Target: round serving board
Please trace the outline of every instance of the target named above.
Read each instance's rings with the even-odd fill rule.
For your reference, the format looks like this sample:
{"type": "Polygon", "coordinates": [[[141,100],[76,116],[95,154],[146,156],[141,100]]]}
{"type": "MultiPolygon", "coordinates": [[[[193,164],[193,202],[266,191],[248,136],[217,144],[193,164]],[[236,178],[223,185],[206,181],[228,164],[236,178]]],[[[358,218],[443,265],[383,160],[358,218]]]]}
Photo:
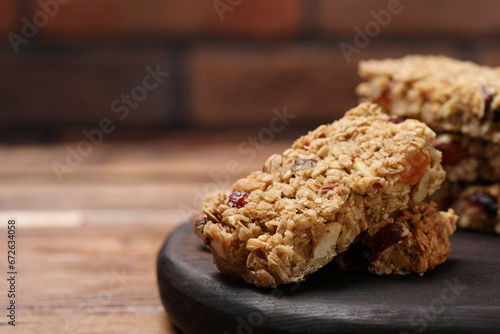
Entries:
{"type": "Polygon", "coordinates": [[[248,334],[253,333],[470,333],[500,333],[500,236],[458,231],[452,238],[452,251],[445,263],[421,277],[417,275],[398,276],[394,275],[381,276],[337,270],[328,265],[301,283],[281,286],[276,289],[262,289],[246,284],[242,280],[222,275],[212,263],[212,256],[192,230],[191,224],[187,223],[180,226],[168,239],[159,253],[157,265],[158,282],[162,300],[172,322],[186,333],[248,334]]]}

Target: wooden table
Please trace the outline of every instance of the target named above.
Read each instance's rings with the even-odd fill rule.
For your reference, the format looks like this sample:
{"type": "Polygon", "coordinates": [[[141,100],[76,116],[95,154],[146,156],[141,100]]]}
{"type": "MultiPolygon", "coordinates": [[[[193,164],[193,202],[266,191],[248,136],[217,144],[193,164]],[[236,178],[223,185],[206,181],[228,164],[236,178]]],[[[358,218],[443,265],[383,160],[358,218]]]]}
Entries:
{"type": "Polygon", "coordinates": [[[268,155],[281,152],[290,144],[291,139],[277,140],[254,149],[255,156],[248,150],[243,153],[237,148],[253,132],[212,135],[186,133],[131,143],[104,142],[96,147],[59,181],[52,167],[54,161],[65,163],[68,146],[77,149],[77,142],[51,145],[0,146],[0,224],[1,256],[0,267],[3,274],[0,282],[1,333],[178,333],[171,324],[161,304],[156,283],[155,263],[158,250],[171,231],[186,219],[199,206],[200,194],[215,188],[226,187],[251,170],[260,168],[268,155]],[[12,217],[17,221],[16,252],[16,328],[7,325],[6,308],[9,302],[7,276],[7,220],[12,217]]]}

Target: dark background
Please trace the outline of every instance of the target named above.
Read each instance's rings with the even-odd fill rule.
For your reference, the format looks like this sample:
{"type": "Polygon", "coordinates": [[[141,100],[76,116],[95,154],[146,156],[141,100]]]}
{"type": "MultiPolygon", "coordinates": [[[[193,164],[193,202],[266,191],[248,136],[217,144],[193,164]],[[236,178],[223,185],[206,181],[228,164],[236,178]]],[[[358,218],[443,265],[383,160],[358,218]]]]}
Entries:
{"type": "Polygon", "coordinates": [[[1,0],[0,5],[0,33],[3,37],[0,47],[0,141],[5,142],[47,142],[82,139],[82,130],[96,128],[102,118],[111,118],[117,128],[105,139],[138,138],[178,131],[218,131],[230,128],[259,128],[267,125],[272,117],[272,109],[286,107],[289,112],[297,115],[290,127],[309,128],[337,118],[358,102],[353,90],[359,81],[356,68],[360,59],[395,57],[416,53],[429,54],[442,54],[490,65],[500,65],[500,2],[492,0],[471,1],[463,0],[343,0],[339,1],[317,0],[237,0],[143,1],[121,0],[19,0],[1,0]],[[111,109],[111,102],[141,84],[147,68],[159,65],[161,70],[171,73],[158,88],[151,91],[123,121],[111,109]],[[342,42],[355,46],[356,27],[364,31],[374,20],[372,11],[379,13],[398,3],[398,13],[391,16],[389,22],[380,28],[348,63],[340,48],[342,42]],[[26,38],[26,20],[35,25],[36,32],[19,45],[17,54],[11,42],[13,34],[26,38]]]}

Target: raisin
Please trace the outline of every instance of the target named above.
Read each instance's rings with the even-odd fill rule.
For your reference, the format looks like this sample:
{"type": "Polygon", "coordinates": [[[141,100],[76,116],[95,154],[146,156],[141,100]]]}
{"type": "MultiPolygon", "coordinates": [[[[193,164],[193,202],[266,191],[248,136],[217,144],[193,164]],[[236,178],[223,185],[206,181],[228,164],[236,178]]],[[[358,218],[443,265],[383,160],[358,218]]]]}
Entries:
{"type": "Polygon", "coordinates": [[[416,184],[421,178],[424,171],[430,164],[430,158],[424,151],[420,150],[410,152],[407,156],[408,160],[406,164],[405,169],[399,173],[400,177],[400,180],[403,184],[412,185],[416,184]]]}
{"type": "Polygon", "coordinates": [[[442,163],[445,165],[449,165],[453,166],[457,164],[468,155],[466,150],[457,143],[443,143],[435,142],[433,146],[437,149],[442,152],[443,157],[442,158],[442,163]]]}
{"type": "Polygon", "coordinates": [[[483,212],[487,214],[490,219],[496,219],[498,207],[497,203],[497,199],[493,196],[489,194],[483,193],[475,193],[467,198],[467,203],[469,206],[476,207],[480,208],[483,212]]]}
{"type": "Polygon", "coordinates": [[[402,236],[403,230],[399,225],[393,223],[389,223],[377,231],[370,241],[370,249],[371,257],[373,261],[377,261],[380,257],[381,253],[386,249],[399,242],[405,238],[402,236]]]}
{"type": "Polygon", "coordinates": [[[403,121],[400,117],[396,116],[392,116],[389,118],[389,122],[396,124],[402,123],[403,121]]]}
{"type": "Polygon", "coordinates": [[[229,201],[232,205],[233,207],[240,208],[244,206],[247,202],[246,200],[249,195],[248,193],[240,191],[234,191],[229,197],[229,201]]]}
{"type": "Polygon", "coordinates": [[[364,270],[368,269],[371,265],[372,259],[371,260],[370,249],[366,245],[361,242],[357,242],[352,244],[347,251],[345,251],[342,255],[345,261],[347,266],[352,269],[364,270]]]}

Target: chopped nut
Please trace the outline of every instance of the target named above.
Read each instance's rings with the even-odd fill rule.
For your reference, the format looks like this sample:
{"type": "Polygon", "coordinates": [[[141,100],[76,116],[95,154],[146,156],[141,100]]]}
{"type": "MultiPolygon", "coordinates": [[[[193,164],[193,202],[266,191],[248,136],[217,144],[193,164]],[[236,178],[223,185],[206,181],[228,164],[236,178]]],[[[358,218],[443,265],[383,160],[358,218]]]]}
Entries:
{"type": "Polygon", "coordinates": [[[321,258],[325,257],[331,251],[333,247],[336,243],[342,227],[341,223],[335,222],[330,222],[325,225],[325,229],[328,233],[323,234],[322,238],[317,241],[313,253],[314,259],[321,258]]]}
{"type": "Polygon", "coordinates": [[[256,179],[251,177],[247,177],[239,180],[235,182],[232,188],[232,191],[235,192],[237,191],[249,193],[257,189],[261,189],[261,190],[265,189],[266,184],[256,179]]]}
{"type": "Polygon", "coordinates": [[[430,176],[427,172],[420,180],[420,181],[416,187],[415,188],[414,186],[415,190],[412,196],[412,200],[415,202],[419,202],[423,200],[424,200],[428,193],[428,189],[427,188],[430,180],[430,176]]]}
{"type": "Polygon", "coordinates": [[[341,185],[338,183],[329,183],[321,186],[320,191],[320,196],[323,197],[327,197],[325,196],[329,193],[328,192],[341,185]]]}

